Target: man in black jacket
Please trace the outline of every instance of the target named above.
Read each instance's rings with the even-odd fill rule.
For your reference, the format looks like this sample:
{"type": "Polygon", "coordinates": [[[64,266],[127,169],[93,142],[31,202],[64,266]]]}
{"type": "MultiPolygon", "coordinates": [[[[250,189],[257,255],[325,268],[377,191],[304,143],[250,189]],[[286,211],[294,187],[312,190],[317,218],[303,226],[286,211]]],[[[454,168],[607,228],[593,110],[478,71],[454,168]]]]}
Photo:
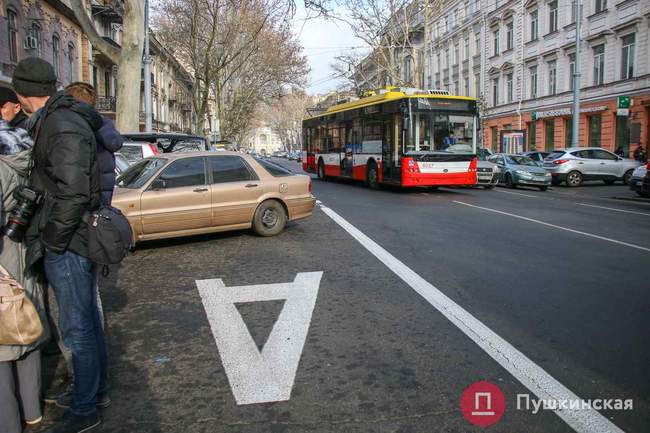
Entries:
{"type": "Polygon", "coordinates": [[[107,392],[106,373],[106,345],[96,303],[94,265],[88,258],[88,232],[86,224],[82,221],[84,214],[99,207],[100,199],[95,137],[94,131],[101,127],[101,117],[89,106],[79,103],[64,92],[56,92],[56,76],[51,65],[42,59],[32,57],[20,61],[14,71],[12,82],[21,105],[35,116],[31,132],[35,142],[33,150],[34,165],[30,179],[30,187],[42,194],[43,200],[32,219],[26,233],[27,254],[26,267],[32,269],[42,259],[45,275],[54,292],[59,308],[59,325],[64,343],[71,350],[74,373],[74,387],[71,405],[61,420],[45,433],[74,433],[89,430],[100,423],[96,407],[98,397],[107,392]]]}
{"type": "Polygon", "coordinates": [[[27,129],[28,116],[23,112],[20,102],[18,101],[16,93],[12,89],[5,87],[0,87],[0,117],[10,124],[8,125],[15,128],[27,129]]]}

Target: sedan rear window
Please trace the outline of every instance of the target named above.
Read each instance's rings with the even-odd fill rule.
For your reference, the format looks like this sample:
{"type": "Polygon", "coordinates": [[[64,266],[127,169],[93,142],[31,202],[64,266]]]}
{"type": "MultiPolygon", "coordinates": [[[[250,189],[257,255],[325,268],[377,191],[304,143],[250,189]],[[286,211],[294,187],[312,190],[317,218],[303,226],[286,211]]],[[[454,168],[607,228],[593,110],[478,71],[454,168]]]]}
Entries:
{"type": "Polygon", "coordinates": [[[151,158],[149,159],[145,159],[129,167],[117,180],[117,185],[122,188],[135,189],[142,187],[166,162],[166,160],[162,158],[151,158]]]}
{"type": "Polygon", "coordinates": [[[275,177],[281,177],[293,175],[293,173],[287,169],[277,164],[270,161],[257,158],[254,159],[270,174],[275,177]]]}
{"type": "Polygon", "coordinates": [[[560,151],[558,152],[553,152],[548,155],[545,159],[550,161],[555,160],[563,156],[565,153],[564,151],[560,151]]]}

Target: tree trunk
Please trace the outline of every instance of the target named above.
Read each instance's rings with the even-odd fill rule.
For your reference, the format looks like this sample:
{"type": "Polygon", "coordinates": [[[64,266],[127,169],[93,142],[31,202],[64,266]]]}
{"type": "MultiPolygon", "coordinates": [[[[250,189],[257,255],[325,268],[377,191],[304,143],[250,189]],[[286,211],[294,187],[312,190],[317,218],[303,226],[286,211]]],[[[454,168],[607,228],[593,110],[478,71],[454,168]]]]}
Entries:
{"type": "Polygon", "coordinates": [[[144,16],[144,2],[137,0],[124,0],[125,10],[123,20],[123,31],[122,46],[118,71],[118,75],[116,119],[116,126],[119,131],[128,132],[139,132],[139,117],[141,100],[140,96],[141,90],[141,74],[144,38],[144,30],[143,26],[144,16]]]}

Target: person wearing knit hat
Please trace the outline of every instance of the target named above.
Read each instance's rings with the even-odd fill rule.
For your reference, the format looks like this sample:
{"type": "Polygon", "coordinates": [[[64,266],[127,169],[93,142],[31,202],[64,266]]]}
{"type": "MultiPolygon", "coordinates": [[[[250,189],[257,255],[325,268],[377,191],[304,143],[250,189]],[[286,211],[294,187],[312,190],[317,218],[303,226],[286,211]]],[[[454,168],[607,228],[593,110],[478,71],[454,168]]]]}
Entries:
{"type": "Polygon", "coordinates": [[[53,95],[57,91],[56,86],[57,78],[53,66],[43,59],[36,57],[29,57],[20,61],[15,68],[12,78],[12,84],[17,94],[24,97],[48,97],[53,95]]]}
{"type": "Polygon", "coordinates": [[[11,89],[6,87],[0,87],[0,118],[9,123],[9,126],[17,128],[27,129],[27,124],[28,118],[25,114],[15,92],[11,89]]]}

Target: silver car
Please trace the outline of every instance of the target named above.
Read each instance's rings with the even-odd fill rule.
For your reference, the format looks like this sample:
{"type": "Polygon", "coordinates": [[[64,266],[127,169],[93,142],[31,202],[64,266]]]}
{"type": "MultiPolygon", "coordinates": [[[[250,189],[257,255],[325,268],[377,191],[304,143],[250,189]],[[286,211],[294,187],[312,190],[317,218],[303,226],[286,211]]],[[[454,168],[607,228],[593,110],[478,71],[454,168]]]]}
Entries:
{"type": "Polygon", "coordinates": [[[636,161],[622,158],[604,149],[596,147],[578,147],[554,151],[545,158],[543,167],[551,173],[553,184],[558,185],[564,182],[570,187],[580,186],[585,180],[601,180],[609,185],[619,180],[628,186],[634,169],[641,164],[636,161]]]}

